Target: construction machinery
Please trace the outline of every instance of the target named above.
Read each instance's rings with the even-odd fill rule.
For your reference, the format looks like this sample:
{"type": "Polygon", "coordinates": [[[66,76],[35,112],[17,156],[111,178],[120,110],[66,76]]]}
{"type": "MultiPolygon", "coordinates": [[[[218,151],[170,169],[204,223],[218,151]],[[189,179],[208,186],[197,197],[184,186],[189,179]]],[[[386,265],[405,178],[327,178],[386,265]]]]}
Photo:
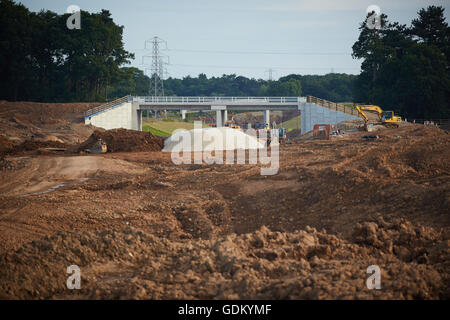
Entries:
{"type": "Polygon", "coordinates": [[[257,123],[255,127],[256,130],[270,130],[269,124],[263,122],[261,123],[257,123]]]}
{"type": "Polygon", "coordinates": [[[97,141],[91,148],[83,150],[85,151],[83,152],[95,154],[106,153],[107,151],[107,145],[101,138],[97,140],[97,141]]]}
{"type": "Polygon", "coordinates": [[[259,134],[260,138],[261,136],[261,131],[265,131],[266,133],[265,138],[267,142],[266,142],[268,146],[273,144],[272,143],[272,135],[276,134],[278,137],[278,141],[279,143],[283,143],[286,141],[287,137],[287,132],[285,128],[281,127],[277,128],[277,126],[276,122],[273,122],[272,127],[272,129],[269,124],[264,122],[262,123],[257,123],[256,125],[256,129],[259,134]]]}
{"type": "Polygon", "coordinates": [[[401,117],[394,114],[394,111],[383,111],[379,106],[373,105],[355,105],[358,112],[363,118],[365,120],[365,124],[366,128],[369,123],[375,123],[380,122],[385,126],[394,127],[398,127],[398,123],[402,121],[401,117]],[[370,113],[375,113],[377,117],[376,119],[370,119],[370,113]]]}
{"type": "Polygon", "coordinates": [[[241,129],[241,127],[234,122],[228,121],[226,121],[224,125],[226,127],[232,128],[235,129],[241,129]]]}
{"type": "Polygon", "coordinates": [[[215,118],[208,113],[209,112],[199,111],[199,117],[202,122],[210,126],[211,127],[215,127],[216,125],[215,118]]]}
{"type": "Polygon", "coordinates": [[[232,115],[230,120],[227,120],[224,124],[225,127],[233,128],[234,129],[240,129],[242,128],[238,125],[237,124],[234,118],[234,115],[232,115]]]}

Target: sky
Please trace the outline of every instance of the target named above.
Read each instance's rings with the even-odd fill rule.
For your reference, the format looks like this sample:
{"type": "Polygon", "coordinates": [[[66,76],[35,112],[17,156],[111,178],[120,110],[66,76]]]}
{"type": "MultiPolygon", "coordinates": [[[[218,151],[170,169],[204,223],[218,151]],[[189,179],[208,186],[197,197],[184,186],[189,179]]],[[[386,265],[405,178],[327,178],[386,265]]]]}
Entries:
{"type": "MultiPolygon", "coordinates": [[[[85,11],[96,12],[106,9],[110,11],[115,23],[124,26],[123,40],[126,50],[135,53],[136,59],[130,64],[143,70],[148,69],[151,62],[151,58],[143,58],[152,52],[145,49],[145,41],[157,36],[165,41],[167,45],[161,44],[161,53],[167,56],[167,76],[181,78],[188,75],[193,76],[203,73],[210,77],[225,74],[235,74],[258,79],[268,79],[271,73],[273,79],[290,74],[326,74],[332,72],[338,73],[359,74],[361,61],[351,58],[351,48],[359,34],[358,28],[365,18],[367,8],[371,5],[377,5],[387,15],[389,20],[409,25],[420,9],[429,5],[442,5],[446,10],[446,18],[449,22],[449,0],[315,0],[311,1],[299,0],[100,0],[23,0],[19,1],[32,11],[49,10],[62,14],[71,5],[76,5],[85,11]]],[[[151,50],[151,45],[147,44],[147,48],[151,50]]]]}

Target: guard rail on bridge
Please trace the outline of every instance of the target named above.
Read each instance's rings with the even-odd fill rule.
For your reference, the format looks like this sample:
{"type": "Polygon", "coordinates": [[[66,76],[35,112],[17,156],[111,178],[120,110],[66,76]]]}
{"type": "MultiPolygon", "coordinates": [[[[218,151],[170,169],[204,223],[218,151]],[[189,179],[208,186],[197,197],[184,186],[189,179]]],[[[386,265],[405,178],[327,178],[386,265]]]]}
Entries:
{"type": "Polygon", "coordinates": [[[332,102],[312,96],[307,96],[307,102],[310,103],[333,110],[341,112],[352,115],[359,116],[359,115],[356,109],[352,107],[348,107],[344,105],[346,104],[332,102]]]}
{"type": "Polygon", "coordinates": [[[197,97],[193,96],[189,97],[176,97],[178,96],[171,97],[145,96],[143,97],[135,97],[139,101],[143,101],[147,103],[187,103],[185,104],[194,103],[209,103],[220,104],[221,102],[226,103],[241,102],[256,103],[254,104],[263,103],[300,103],[300,97],[197,97]]]}
{"type": "Polygon", "coordinates": [[[87,117],[91,116],[92,115],[103,111],[126,102],[130,101],[131,97],[132,96],[127,95],[127,96],[114,100],[96,107],[88,110],[89,111],[84,112],[84,116],[87,117]]]}

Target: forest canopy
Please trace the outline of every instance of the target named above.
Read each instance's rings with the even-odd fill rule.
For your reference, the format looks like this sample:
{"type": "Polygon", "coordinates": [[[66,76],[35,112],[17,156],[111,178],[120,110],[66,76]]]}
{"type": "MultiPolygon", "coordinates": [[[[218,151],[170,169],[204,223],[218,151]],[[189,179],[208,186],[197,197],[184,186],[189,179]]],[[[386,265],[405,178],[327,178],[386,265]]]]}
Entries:
{"type": "Polygon", "coordinates": [[[382,106],[383,108],[395,110],[405,117],[414,118],[450,118],[450,28],[445,20],[443,7],[429,6],[428,8],[419,10],[417,18],[412,21],[410,26],[402,25],[396,22],[389,22],[388,16],[381,14],[381,29],[369,29],[363,21],[360,27],[360,36],[353,46],[353,57],[362,60],[361,72],[355,84],[355,100],[382,106]]]}
{"type": "Polygon", "coordinates": [[[69,14],[59,15],[51,11],[31,12],[21,4],[17,4],[10,0],[0,0],[0,75],[0,98],[10,100],[59,101],[94,101],[104,99],[107,86],[117,82],[124,76],[124,72],[119,68],[124,64],[128,63],[135,56],[125,50],[122,38],[123,26],[119,26],[114,23],[108,10],[103,10],[99,13],[92,13],[81,11],[82,28],[69,30],[66,25],[69,14]]]}

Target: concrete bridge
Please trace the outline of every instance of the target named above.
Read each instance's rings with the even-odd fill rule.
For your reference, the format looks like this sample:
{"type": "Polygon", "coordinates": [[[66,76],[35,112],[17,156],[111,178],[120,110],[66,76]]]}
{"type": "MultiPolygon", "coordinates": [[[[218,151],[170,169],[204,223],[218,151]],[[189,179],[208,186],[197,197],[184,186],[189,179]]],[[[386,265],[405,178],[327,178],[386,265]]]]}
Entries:
{"type": "Polygon", "coordinates": [[[183,116],[186,112],[199,111],[216,111],[216,123],[218,127],[224,126],[227,119],[228,110],[237,111],[264,111],[264,121],[270,125],[270,111],[299,110],[301,119],[301,134],[305,133],[313,129],[314,124],[332,124],[347,120],[360,120],[358,113],[355,109],[321,99],[310,96],[304,97],[150,97],[138,97],[126,96],[89,110],[85,114],[85,123],[106,129],[123,128],[137,130],[142,130],[142,110],[179,110],[183,116]]]}

